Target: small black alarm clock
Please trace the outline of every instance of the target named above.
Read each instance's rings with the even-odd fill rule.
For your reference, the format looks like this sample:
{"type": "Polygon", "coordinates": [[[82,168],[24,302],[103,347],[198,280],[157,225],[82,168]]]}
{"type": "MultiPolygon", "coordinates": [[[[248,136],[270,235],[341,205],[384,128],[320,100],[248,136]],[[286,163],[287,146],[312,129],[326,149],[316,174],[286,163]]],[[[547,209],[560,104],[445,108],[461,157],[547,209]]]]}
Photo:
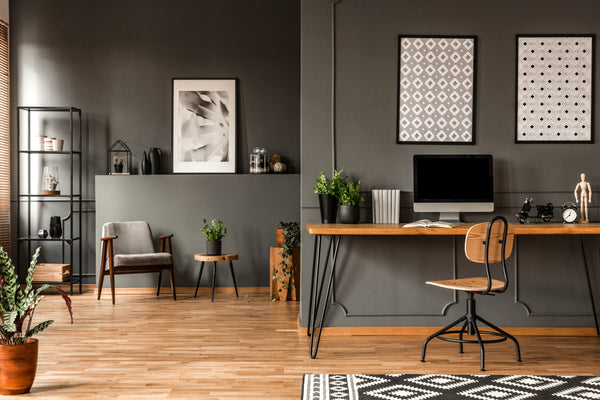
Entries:
{"type": "Polygon", "coordinates": [[[567,202],[562,205],[562,213],[561,211],[562,221],[565,223],[575,223],[579,218],[578,208],[576,204],[571,202],[567,202]]]}

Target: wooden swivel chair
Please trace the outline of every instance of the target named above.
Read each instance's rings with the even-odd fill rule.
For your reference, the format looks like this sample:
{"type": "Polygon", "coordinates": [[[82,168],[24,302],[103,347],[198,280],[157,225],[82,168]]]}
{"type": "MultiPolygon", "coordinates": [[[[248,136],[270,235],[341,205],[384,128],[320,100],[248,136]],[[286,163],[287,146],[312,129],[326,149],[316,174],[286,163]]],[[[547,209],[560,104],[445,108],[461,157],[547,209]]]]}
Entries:
{"type": "Polygon", "coordinates": [[[162,271],[166,269],[169,270],[171,287],[174,301],[176,297],[171,242],[172,234],[159,236],[160,242],[160,252],[155,252],[153,243],[151,229],[146,221],[132,221],[130,222],[111,222],[103,224],[102,233],[102,246],[100,275],[98,287],[98,301],[100,298],[105,274],[110,274],[110,280],[113,306],[115,302],[115,291],[114,276],[120,274],[127,274],[159,272],[156,296],[159,295],[161,283],[162,271]]]}
{"type": "Polygon", "coordinates": [[[448,289],[465,291],[467,295],[466,314],[437,332],[428,337],[423,344],[421,361],[424,363],[427,345],[433,338],[459,343],[459,352],[463,354],[463,343],[478,343],[480,347],[481,371],[484,371],[485,356],[484,343],[495,343],[510,339],[516,344],[517,361],[521,361],[519,344],[516,338],[482,318],[476,312],[476,303],[474,295],[491,295],[504,292],[508,286],[508,277],[506,267],[506,259],[511,255],[514,239],[514,227],[503,217],[497,216],[489,223],[483,223],[472,226],[467,233],[465,241],[465,249],[466,257],[473,262],[485,264],[486,277],[481,277],[425,282],[428,284],[448,289]],[[504,281],[491,278],[490,266],[494,263],[501,263],[504,281]],[[478,320],[493,331],[481,331],[477,325],[478,320]],[[463,339],[463,335],[466,331],[470,335],[476,335],[477,340],[463,339]],[[500,337],[491,339],[482,340],[482,334],[486,334],[500,337]],[[461,323],[463,322],[461,330],[450,330],[461,323]],[[444,335],[458,333],[458,337],[445,337],[444,335]]]}

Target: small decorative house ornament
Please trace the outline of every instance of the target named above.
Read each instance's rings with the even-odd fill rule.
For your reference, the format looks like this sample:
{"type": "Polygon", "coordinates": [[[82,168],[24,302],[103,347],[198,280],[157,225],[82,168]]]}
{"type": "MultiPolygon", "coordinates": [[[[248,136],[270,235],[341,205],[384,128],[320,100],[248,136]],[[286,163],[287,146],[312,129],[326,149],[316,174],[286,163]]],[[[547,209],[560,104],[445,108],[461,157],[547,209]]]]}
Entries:
{"type": "Polygon", "coordinates": [[[121,140],[117,140],[109,147],[107,155],[107,173],[110,175],[118,174],[125,175],[129,175],[131,168],[131,152],[128,146],[121,140]]]}
{"type": "Polygon", "coordinates": [[[588,208],[588,204],[591,203],[592,197],[592,191],[591,186],[589,182],[585,181],[585,173],[581,173],[580,177],[581,181],[577,183],[577,184],[574,190],[575,201],[579,204],[578,191],[580,191],[581,205],[581,223],[589,223],[588,208]]]}

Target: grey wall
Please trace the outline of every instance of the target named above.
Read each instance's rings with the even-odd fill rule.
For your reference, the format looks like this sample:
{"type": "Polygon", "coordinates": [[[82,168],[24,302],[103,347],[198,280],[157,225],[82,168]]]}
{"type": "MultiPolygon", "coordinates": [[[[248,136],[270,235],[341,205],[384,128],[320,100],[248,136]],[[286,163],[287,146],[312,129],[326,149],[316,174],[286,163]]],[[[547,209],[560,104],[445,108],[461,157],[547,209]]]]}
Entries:
{"type": "MultiPolygon", "coordinates": [[[[96,219],[97,233],[96,237],[97,271],[99,271],[101,226],[106,222],[141,220],[148,221],[155,236],[172,233],[176,286],[195,286],[200,264],[194,260],[194,254],[205,252],[206,237],[200,231],[204,219],[221,219],[229,231],[222,244],[223,253],[237,253],[240,259],[234,262],[237,285],[244,287],[269,286],[269,246],[276,246],[275,227],[281,221],[299,221],[299,196],[286,198],[285,194],[297,192],[300,176],[296,174],[280,175],[200,175],[100,176],[96,177],[97,208],[96,219]]],[[[117,276],[116,287],[153,287],[156,283],[156,274],[117,276]]],[[[234,286],[226,263],[219,263],[216,283],[220,286],[234,286]]],[[[210,275],[206,267],[201,286],[210,286],[210,275]]],[[[162,281],[168,287],[168,278],[162,281]]],[[[107,278],[104,287],[109,288],[107,278]]]]}
{"type": "MultiPolygon", "coordinates": [[[[84,195],[88,214],[86,224],[89,228],[84,241],[85,269],[89,282],[94,282],[96,229],[94,221],[95,176],[106,174],[106,149],[119,138],[127,143],[133,152],[133,167],[138,168],[142,151],[152,147],[161,147],[165,155],[161,165],[163,173],[171,173],[171,78],[238,78],[237,174],[248,174],[248,156],[253,146],[265,146],[270,154],[279,153],[286,159],[289,173],[300,173],[299,102],[300,0],[221,0],[217,1],[199,0],[19,0],[10,2],[11,80],[13,132],[16,105],[66,105],[80,107],[84,112],[84,195]]],[[[300,195],[297,187],[279,195],[282,200],[293,204],[300,195]]],[[[203,190],[219,192],[224,184],[217,179],[203,190]]],[[[256,192],[238,192],[237,198],[248,199],[256,192]]]]}
{"type": "MultiPolygon", "coordinates": [[[[495,163],[496,213],[507,215],[512,221],[527,194],[539,202],[553,202],[556,206],[573,199],[572,192],[581,172],[586,172],[592,185],[600,180],[597,157],[599,144],[514,144],[515,35],[530,33],[598,34],[600,30],[596,17],[600,11],[600,4],[591,0],[581,0],[570,2],[534,0],[493,2],[472,0],[447,1],[345,0],[334,2],[319,0],[302,0],[302,85],[301,89],[302,159],[302,223],[319,221],[317,198],[312,192],[312,186],[319,171],[331,172],[332,168],[343,168],[351,176],[362,181],[362,188],[396,188],[412,192],[412,155],[419,153],[492,153],[495,163]],[[395,143],[397,95],[398,34],[449,35],[477,35],[476,144],[471,146],[399,145],[395,143]],[[332,31],[336,42],[335,94],[332,98],[332,31]],[[332,140],[332,121],[336,126],[335,147],[332,140]]],[[[463,305],[451,306],[447,317],[427,316],[439,313],[450,295],[442,290],[424,286],[426,279],[443,279],[451,276],[452,240],[447,238],[355,238],[342,244],[342,263],[336,278],[336,300],[347,308],[333,307],[328,323],[335,325],[440,325],[463,310],[463,305]]],[[[491,319],[507,325],[590,325],[592,321],[584,280],[582,261],[575,238],[564,237],[546,238],[520,239],[519,256],[521,284],[517,293],[513,285],[510,294],[482,302],[482,309],[491,319]],[[514,300],[526,297],[535,316],[528,316],[524,308],[514,300]]],[[[307,299],[312,240],[305,233],[303,251],[303,296],[307,299]]],[[[408,219],[436,217],[430,214],[413,214],[409,192],[401,214],[408,219]]],[[[464,260],[459,258],[458,273],[467,276],[476,273],[464,260]]],[[[597,268],[591,272],[595,291],[600,291],[600,275],[597,268]]],[[[491,214],[467,215],[466,221],[486,220],[491,214]]],[[[600,220],[596,201],[591,210],[591,220],[600,220]]],[[[597,238],[585,238],[588,248],[598,248],[597,238]]],[[[597,250],[588,253],[589,260],[598,265],[597,250]]],[[[370,214],[367,200],[363,210],[363,219],[370,214]]],[[[308,314],[305,302],[302,308],[303,324],[308,314]]],[[[456,244],[457,252],[462,252],[460,239],[456,244]]]]}

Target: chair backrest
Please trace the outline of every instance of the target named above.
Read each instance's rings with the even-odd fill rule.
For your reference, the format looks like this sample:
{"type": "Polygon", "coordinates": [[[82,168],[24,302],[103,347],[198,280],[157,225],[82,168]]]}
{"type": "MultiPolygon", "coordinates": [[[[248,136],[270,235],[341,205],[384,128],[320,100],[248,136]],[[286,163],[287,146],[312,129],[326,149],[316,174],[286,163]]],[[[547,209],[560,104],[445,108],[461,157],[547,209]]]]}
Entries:
{"type": "Polygon", "coordinates": [[[486,242],[489,242],[488,248],[488,263],[496,263],[502,261],[502,249],[504,246],[505,259],[510,257],[513,248],[514,238],[514,226],[501,217],[497,217],[489,223],[482,223],[472,226],[467,233],[465,241],[465,253],[467,258],[472,261],[479,263],[485,263],[486,249],[486,242]],[[503,237],[506,228],[506,235],[505,244],[503,247],[503,237]],[[489,230],[489,239],[488,236],[488,228],[489,230]],[[490,230],[490,223],[492,225],[490,230]]]}
{"type": "Polygon", "coordinates": [[[113,241],[113,250],[115,255],[120,254],[136,254],[155,253],[152,237],[152,233],[149,224],[144,221],[129,221],[127,222],[109,222],[104,224],[102,230],[102,236],[116,236],[119,238],[113,241]]]}

